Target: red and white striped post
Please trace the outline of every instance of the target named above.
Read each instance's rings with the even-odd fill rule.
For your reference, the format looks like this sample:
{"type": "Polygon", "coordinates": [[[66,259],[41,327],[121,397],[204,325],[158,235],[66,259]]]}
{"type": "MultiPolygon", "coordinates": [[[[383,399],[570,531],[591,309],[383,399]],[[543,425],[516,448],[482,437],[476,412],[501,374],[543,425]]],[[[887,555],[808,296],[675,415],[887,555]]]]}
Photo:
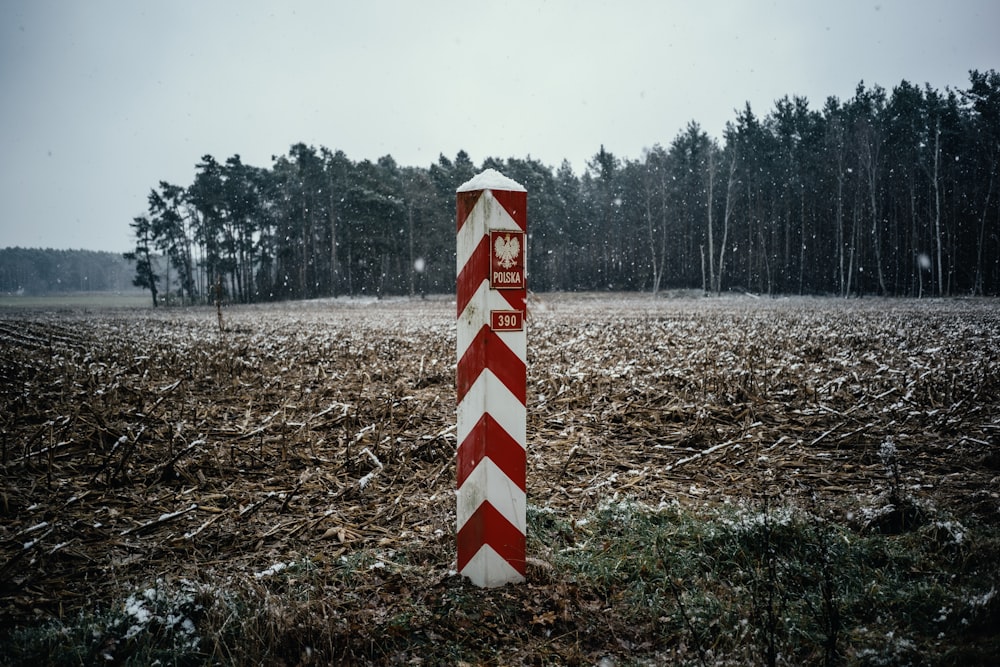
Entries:
{"type": "Polygon", "coordinates": [[[523,186],[489,168],[457,189],[457,442],[457,559],[459,572],[478,586],[489,587],[524,581],[526,550],[526,335],[525,328],[526,292],[525,268],[527,192],[523,186]]]}

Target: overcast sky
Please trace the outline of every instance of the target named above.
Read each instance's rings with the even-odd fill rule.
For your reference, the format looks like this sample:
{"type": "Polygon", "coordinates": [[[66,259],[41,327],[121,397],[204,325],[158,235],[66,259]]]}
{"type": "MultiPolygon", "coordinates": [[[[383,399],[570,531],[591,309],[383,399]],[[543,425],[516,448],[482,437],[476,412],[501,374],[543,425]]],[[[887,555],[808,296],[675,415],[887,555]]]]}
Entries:
{"type": "Polygon", "coordinates": [[[538,0],[534,1],[346,0],[284,1],[0,0],[0,246],[131,250],[130,220],[145,212],[147,194],[161,179],[187,187],[202,154],[211,154],[221,162],[238,152],[246,163],[267,168],[296,141],[343,151],[355,162],[391,154],[401,166],[424,166],[464,149],[478,166],[486,157],[533,157],[554,168],[567,158],[579,175],[602,144],[620,158],[639,159],[645,147],[668,144],[692,119],[716,139],[747,101],[763,117],[783,95],[804,95],[817,110],[829,95],[848,100],[861,80],[890,90],[902,80],[939,89],[967,87],[969,69],[1000,69],[1000,3],[996,0],[639,1],[538,0]]]}

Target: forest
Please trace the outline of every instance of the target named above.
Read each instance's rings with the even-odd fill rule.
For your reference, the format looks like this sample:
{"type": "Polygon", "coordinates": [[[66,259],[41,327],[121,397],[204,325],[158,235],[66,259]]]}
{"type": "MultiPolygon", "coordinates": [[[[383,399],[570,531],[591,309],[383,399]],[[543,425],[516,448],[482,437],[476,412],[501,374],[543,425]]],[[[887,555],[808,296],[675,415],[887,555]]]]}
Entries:
{"type": "Polygon", "coordinates": [[[1000,154],[1000,73],[972,71],[967,88],[940,90],[903,81],[890,90],[860,82],[850,100],[829,97],[819,110],[802,97],[783,97],[762,117],[747,104],[726,126],[720,143],[692,121],[666,145],[655,143],[638,158],[620,157],[601,145],[579,177],[565,159],[557,169],[530,158],[485,158],[479,166],[464,151],[426,167],[401,166],[390,156],[355,162],[341,151],[298,143],[265,168],[245,164],[237,153],[221,162],[207,154],[197,163],[194,181],[186,186],[160,181],[148,194],[148,213],[133,218],[135,285],[182,303],[217,299],[248,302],[350,295],[410,295],[449,292],[454,288],[455,189],[482,169],[495,168],[526,187],[529,195],[527,271],[533,291],[701,289],[710,293],[737,290],[761,294],[887,295],[898,296],[995,295],[1000,293],[1000,206],[997,183],[1000,154]]]}
{"type": "MultiPolygon", "coordinates": [[[[0,295],[36,295],[56,293],[93,292],[134,292],[137,288],[133,284],[134,264],[130,263],[119,254],[101,251],[9,247],[0,249],[0,295]]],[[[164,270],[162,258],[153,258],[152,266],[158,271],[164,270]]]]}

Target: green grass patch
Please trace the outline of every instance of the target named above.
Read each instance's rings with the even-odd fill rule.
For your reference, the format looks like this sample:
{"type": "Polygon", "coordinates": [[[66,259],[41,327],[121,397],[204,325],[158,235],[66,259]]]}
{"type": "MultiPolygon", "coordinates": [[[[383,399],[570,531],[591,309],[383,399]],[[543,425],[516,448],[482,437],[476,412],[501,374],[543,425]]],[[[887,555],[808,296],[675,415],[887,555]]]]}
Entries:
{"type": "Polygon", "coordinates": [[[925,665],[959,652],[972,664],[989,664],[999,644],[993,630],[1000,620],[1000,606],[995,589],[998,578],[997,526],[966,527],[947,520],[932,521],[912,532],[895,535],[859,532],[857,528],[803,511],[756,502],[743,506],[693,512],[675,507],[652,509],[626,503],[607,505],[583,521],[565,522],[546,512],[534,513],[535,545],[547,551],[557,571],[606,605],[631,644],[699,663],[711,664],[721,656],[755,664],[904,664],[918,654],[925,665]]]}
{"type": "Polygon", "coordinates": [[[606,658],[616,664],[844,664],[851,665],[992,664],[1000,648],[995,628],[1000,626],[1000,529],[995,525],[963,525],[952,518],[932,516],[918,529],[897,534],[873,533],[833,514],[795,509],[760,498],[744,505],[695,510],[672,506],[653,508],[627,502],[610,504],[577,519],[542,508],[529,509],[529,577],[524,585],[478,590],[448,569],[452,549],[448,538],[396,550],[360,550],[327,561],[321,554],[238,576],[206,572],[202,581],[155,582],[122,592],[122,599],[83,617],[5,632],[0,641],[0,662],[7,664],[254,664],[267,663],[438,664],[473,663],[594,664],[606,658]]]}

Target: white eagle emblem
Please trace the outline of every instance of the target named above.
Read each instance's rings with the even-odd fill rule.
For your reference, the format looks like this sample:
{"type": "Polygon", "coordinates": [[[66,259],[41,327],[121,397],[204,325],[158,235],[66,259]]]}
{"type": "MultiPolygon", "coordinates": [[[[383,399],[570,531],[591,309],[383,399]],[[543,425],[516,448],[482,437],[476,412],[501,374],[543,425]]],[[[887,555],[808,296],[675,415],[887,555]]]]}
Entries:
{"type": "Polygon", "coordinates": [[[495,254],[502,268],[508,269],[515,265],[520,252],[520,244],[517,237],[507,234],[505,237],[497,236],[494,245],[495,254]]]}

